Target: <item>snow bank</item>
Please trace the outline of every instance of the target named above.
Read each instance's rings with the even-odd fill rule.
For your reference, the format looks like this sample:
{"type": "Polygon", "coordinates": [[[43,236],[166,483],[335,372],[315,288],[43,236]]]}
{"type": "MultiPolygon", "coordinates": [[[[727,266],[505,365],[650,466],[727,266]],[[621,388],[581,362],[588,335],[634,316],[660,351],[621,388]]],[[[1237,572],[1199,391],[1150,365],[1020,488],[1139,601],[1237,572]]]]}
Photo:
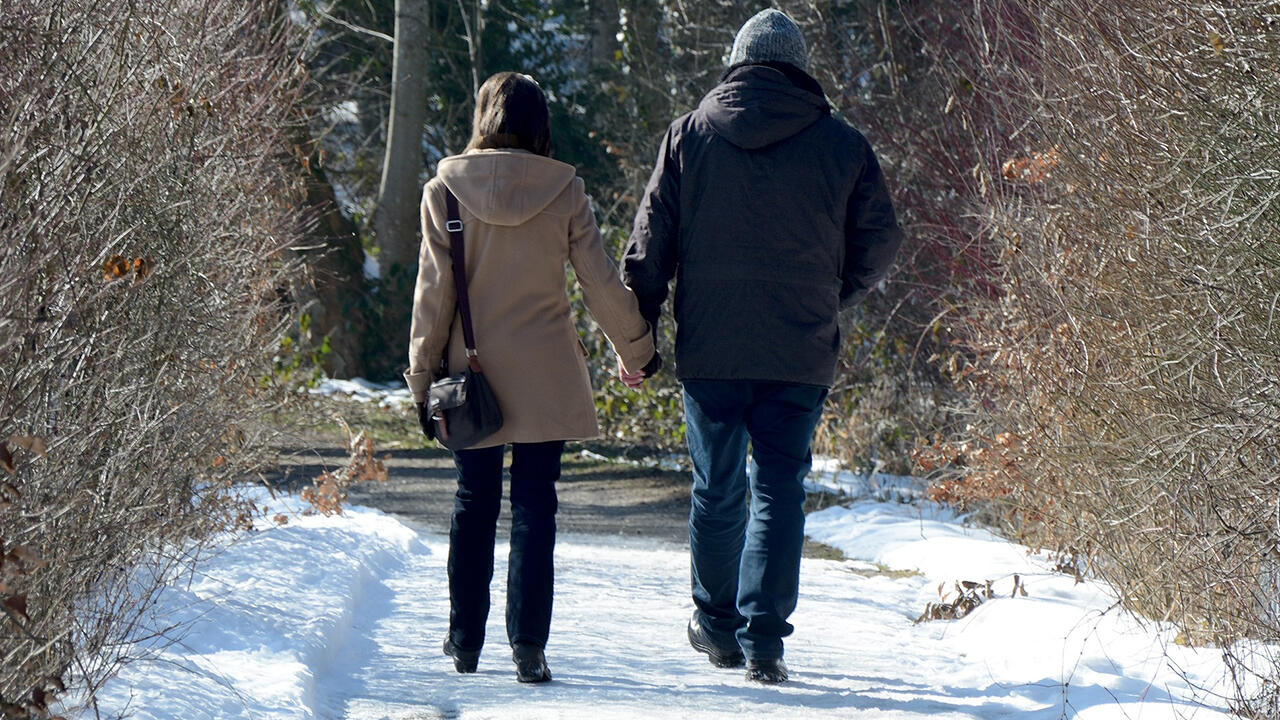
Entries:
{"type": "Polygon", "coordinates": [[[317,678],[323,677],[348,638],[358,609],[380,591],[381,580],[415,556],[429,552],[413,531],[380,511],[354,507],[339,517],[301,516],[301,503],[295,499],[272,500],[264,495],[258,504],[268,506],[268,518],[281,513],[289,519],[285,526],[259,521],[266,528],[240,537],[203,562],[190,582],[162,590],[150,625],[140,634],[159,633],[157,638],[138,642],[134,660],[98,694],[98,705],[109,717],[127,710],[133,719],[316,717],[317,678]]]}
{"type": "Polygon", "coordinates": [[[1176,629],[1167,624],[1147,621],[1122,611],[1114,591],[1097,581],[1076,582],[1074,576],[1055,571],[1047,557],[1005,540],[984,529],[965,526],[953,512],[927,501],[916,505],[862,501],[847,507],[831,507],[808,516],[805,534],[844,552],[856,564],[872,563],[888,570],[918,571],[919,590],[909,613],[921,614],[927,603],[956,599],[956,581],[992,582],[995,595],[959,620],[922,623],[937,630],[939,642],[966,661],[961,672],[947,681],[969,688],[995,684],[1059,693],[1069,717],[1085,720],[1132,718],[1217,717],[1226,711],[1221,695],[1230,690],[1219,650],[1195,649],[1175,644],[1176,629]],[[1012,597],[1015,573],[1028,595],[1012,597]]]}

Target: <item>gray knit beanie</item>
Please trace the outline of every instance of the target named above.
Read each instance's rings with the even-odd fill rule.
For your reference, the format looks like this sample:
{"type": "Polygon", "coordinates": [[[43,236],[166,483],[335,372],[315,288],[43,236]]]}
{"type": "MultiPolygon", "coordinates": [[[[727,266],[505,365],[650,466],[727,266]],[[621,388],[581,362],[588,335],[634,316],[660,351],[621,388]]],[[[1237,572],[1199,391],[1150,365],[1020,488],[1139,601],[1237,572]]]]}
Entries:
{"type": "Polygon", "coordinates": [[[799,28],[789,16],[775,9],[765,9],[748,20],[737,33],[730,56],[730,66],[750,62],[786,62],[802,70],[807,70],[807,53],[803,37],[799,28]]]}

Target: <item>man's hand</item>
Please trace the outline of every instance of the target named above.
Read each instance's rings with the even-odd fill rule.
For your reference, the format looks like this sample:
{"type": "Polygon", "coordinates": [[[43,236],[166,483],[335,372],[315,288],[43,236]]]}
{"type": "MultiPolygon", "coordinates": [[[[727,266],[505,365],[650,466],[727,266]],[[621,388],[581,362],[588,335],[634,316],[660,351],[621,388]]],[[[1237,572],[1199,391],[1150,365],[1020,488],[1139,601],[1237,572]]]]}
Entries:
{"type": "Polygon", "coordinates": [[[635,389],[639,388],[644,382],[646,375],[642,372],[628,373],[623,364],[620,358],[618,360],[618,368],[619,378],[623,384],[630,388],[635,389]]]}

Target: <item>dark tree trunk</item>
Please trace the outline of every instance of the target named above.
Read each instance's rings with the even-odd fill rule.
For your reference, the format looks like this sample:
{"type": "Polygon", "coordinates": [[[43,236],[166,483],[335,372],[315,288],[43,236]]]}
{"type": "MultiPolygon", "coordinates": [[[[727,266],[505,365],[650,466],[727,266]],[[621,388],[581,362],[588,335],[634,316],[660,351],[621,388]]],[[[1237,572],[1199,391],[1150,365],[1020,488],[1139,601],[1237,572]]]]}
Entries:
{"type": "Polygon", "coordinates": [[[617,38],[619,27],[619,7],[618,0],[590,0],[589,10],[591,23],[590,54],[592,67],[615,66],[619,64],[617,53],[620,48],[617,38]]]}
{"type": "Polygon", "coordinates": [[[313,149],[307,163],[306,206],[309,220],[306,230],[307,243],[300,253],[306,264],[307,272],[303,282],[293,290],[297,301],[310,318],[310,345],[317,346],[329,338],[330,350],[323,360],[324,369],[332,377],[368,376],[369,372],[365,349],[372,327],[368,313],[368,284],[363,274],[364,254],[361,238],[355,224],[340,212],[332,185],[320,164],[318,145],[308,138],[298,146],[313,149]]]}

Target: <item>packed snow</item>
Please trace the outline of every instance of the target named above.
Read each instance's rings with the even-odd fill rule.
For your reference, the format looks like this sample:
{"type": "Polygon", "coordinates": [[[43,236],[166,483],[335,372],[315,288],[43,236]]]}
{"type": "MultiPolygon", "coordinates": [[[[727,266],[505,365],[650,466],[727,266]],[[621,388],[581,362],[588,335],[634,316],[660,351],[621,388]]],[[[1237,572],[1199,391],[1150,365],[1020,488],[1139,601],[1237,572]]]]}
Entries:
{"type": "Polygon", "coordinates": [[[556,550],[556,608],[547,656],[555,680],[541,687],[516,684],[503,624],[505,547],[499,546],[487,643],[476,675],[458,675],[440,649],[449,618],[446,579],[447,536],[408,527],[398,518],[357,506],[336,517],[306,516],[297,498],[264,498],[267,519],[280,512],[290,519],[281,526],[267,520],[202,565],[192,581],[166,589],[156,610],[156,628],[182,623],[177,634],[139,645],[140,659],[127,666],[97,697],[104,718],[127,712],[133,718],[421,719],[426,718],[671,718],[1076,718],[1080,720],[1225,718],[1220,654],[1176,645],[1172,628],[1126,616],[1106,587],[1052,570],[1048,561],[926,502],[902,503],[862,500],[809,515],[807,534],[842,550],[849,560],[804,560],[800,600],[785,649],[793,680],[781,686],[763,686],[746,681],[741,670],[718,670],[688,646],[683,633],[690,611],[687,547],[645,540],[562,535],[556,550]],[[994,595],[960,620],[915,621],[927,605],[964,580],[993,583],[994,595]],[[1011,598],[1014,573],[1028,592],[1011,598]]]}

